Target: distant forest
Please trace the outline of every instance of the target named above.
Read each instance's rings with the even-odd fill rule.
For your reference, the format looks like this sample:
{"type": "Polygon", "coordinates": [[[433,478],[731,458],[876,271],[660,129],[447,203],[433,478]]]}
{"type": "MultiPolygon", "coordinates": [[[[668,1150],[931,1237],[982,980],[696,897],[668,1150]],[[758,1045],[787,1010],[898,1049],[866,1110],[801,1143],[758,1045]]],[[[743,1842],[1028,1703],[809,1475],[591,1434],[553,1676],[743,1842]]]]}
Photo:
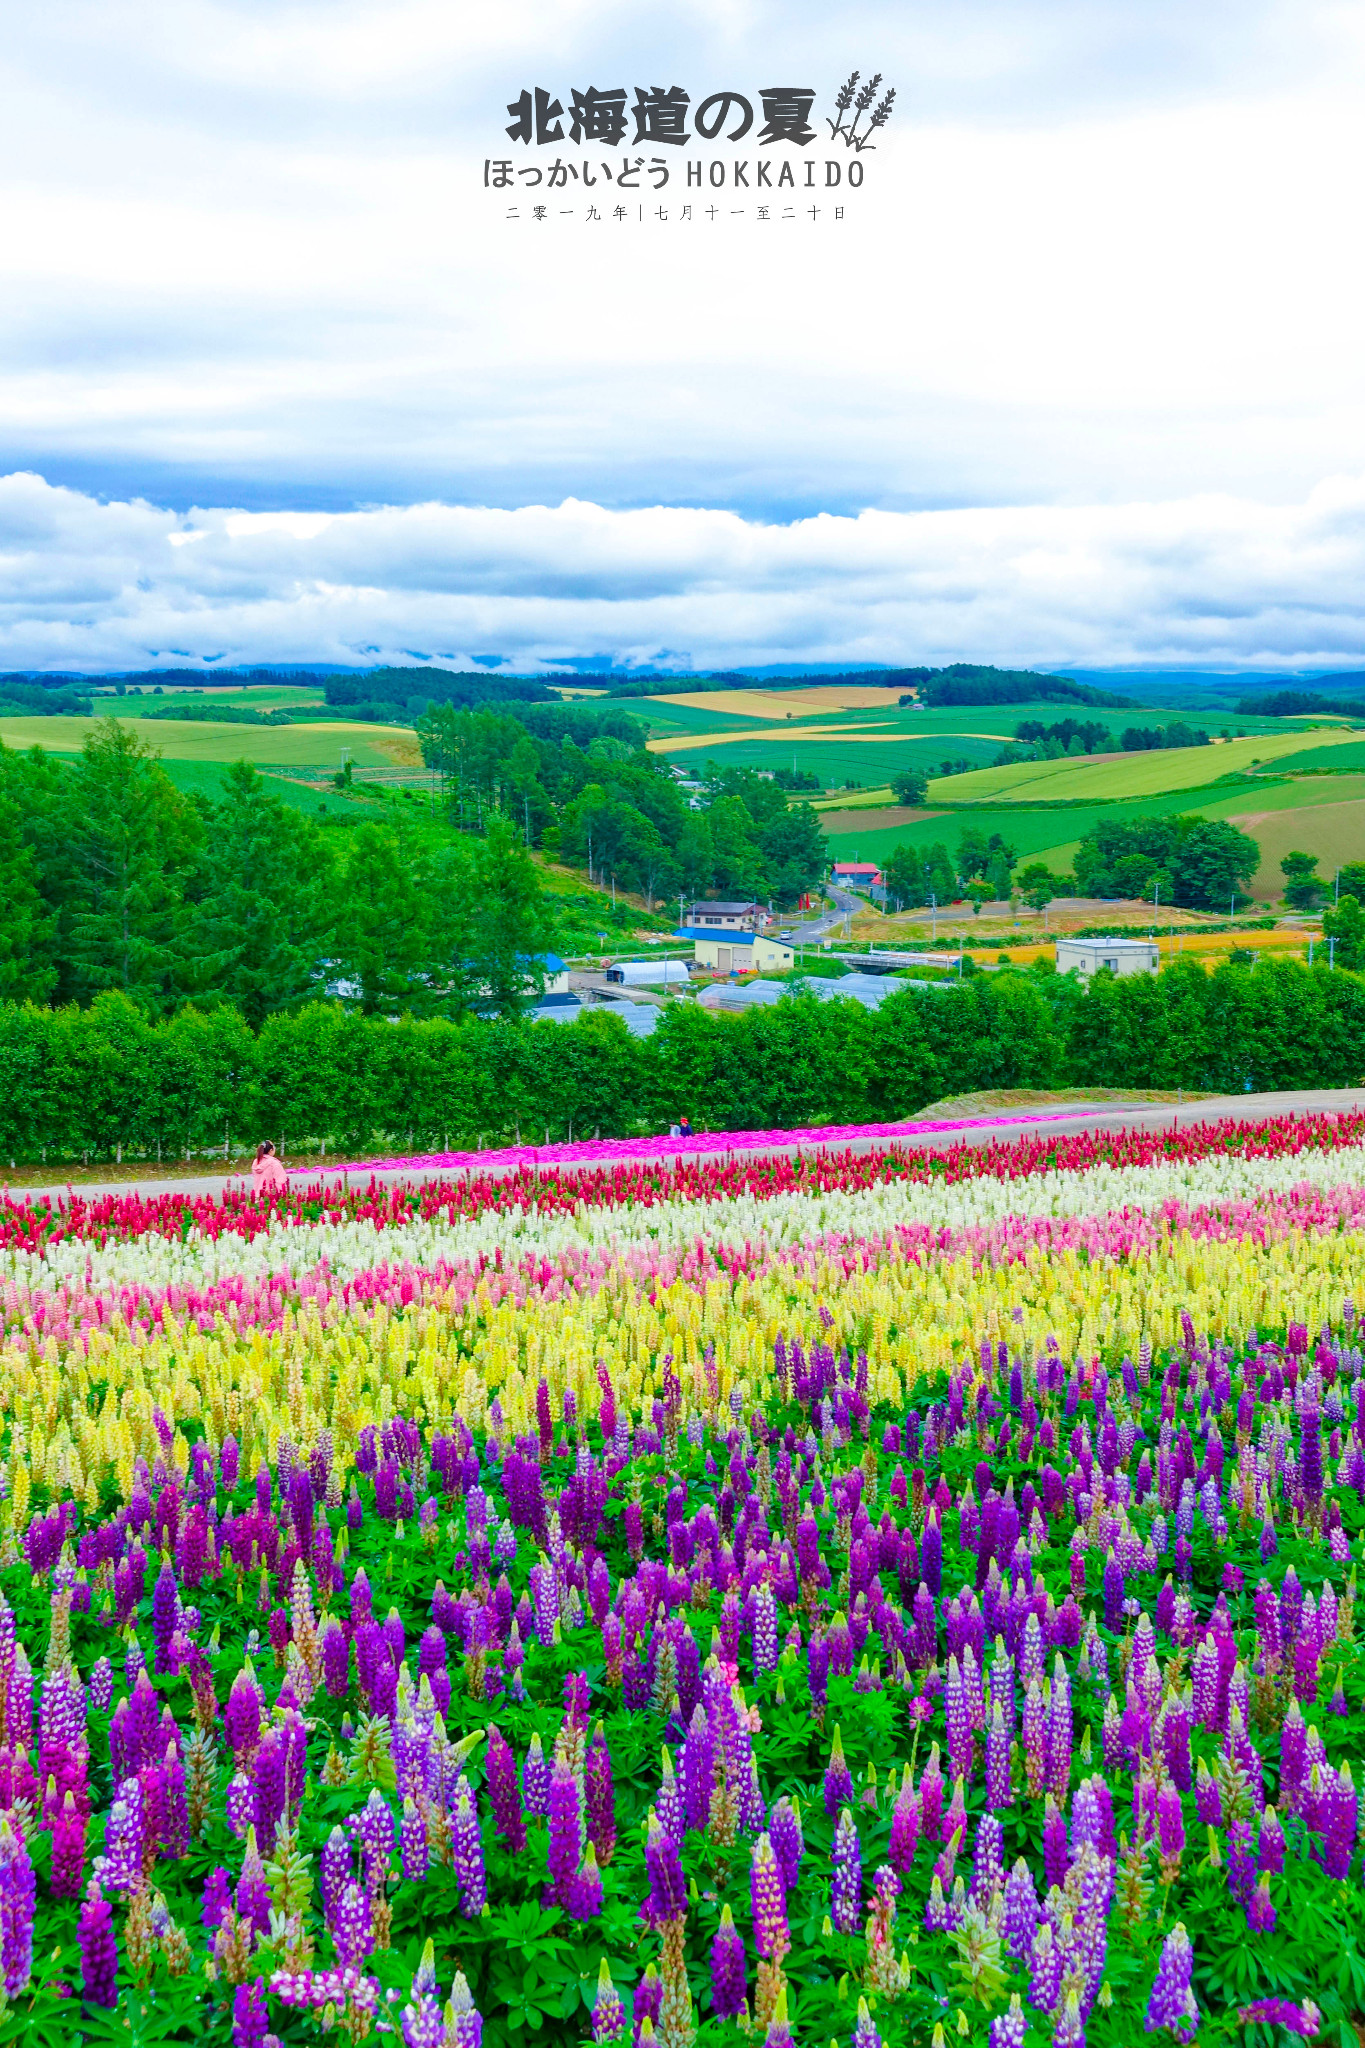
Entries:
{"type": "Polygon", "coordinates": [[[753,677],[732,671],[698,675],[565,672],[551,676],[519,676],[500,671],[455,671],[424,665],[341,672],[260,668],[239,674],[193,670],[149,670],[99,676],[0,674],[0,713],[91,714],[91,689],[113,687],[116,692],[202,688],[209,683],[321,689],[328,705],[349,718],[367,722],[416,724],[430,707],[446,703],[468,711],[496,705],[558,703],[563,684],[595,691],[617,700],[671,693],[712,693],[736,688],[779,691],[816,685],[878,687],[907,696],[913,689],[930,708],[1055,701],[1111,710],[1134,708],[1134,700],[1059,676],[961,663],[939,669],[924,667],[753,677]]]}

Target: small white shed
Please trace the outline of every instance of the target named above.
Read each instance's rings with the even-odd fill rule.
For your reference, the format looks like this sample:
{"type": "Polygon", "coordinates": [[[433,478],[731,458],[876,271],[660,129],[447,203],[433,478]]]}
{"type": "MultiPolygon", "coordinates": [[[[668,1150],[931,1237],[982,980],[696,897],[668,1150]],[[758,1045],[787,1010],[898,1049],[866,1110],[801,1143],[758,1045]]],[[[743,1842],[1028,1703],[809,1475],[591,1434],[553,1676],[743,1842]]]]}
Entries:
{"type": "Polygon", "coordinates": [[[680,985],[688,983],[689,975],[687,964],[677,960],[655,960],[617,962],[606,969],[606,979],[610,982],[630,986],[680,985]]]}

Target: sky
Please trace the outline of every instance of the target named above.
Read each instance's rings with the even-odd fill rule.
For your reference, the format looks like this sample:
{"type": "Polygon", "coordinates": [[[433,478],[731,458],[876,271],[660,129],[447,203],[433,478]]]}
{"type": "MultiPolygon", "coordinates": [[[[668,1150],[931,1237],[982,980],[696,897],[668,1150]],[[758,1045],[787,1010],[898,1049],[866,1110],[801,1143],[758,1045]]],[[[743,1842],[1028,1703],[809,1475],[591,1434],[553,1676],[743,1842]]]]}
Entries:
{"type": "Polygon", "coordinates": [[[1365,14],[1318,0],[896,0],[896,5],[700,0],[645,9],[585,0],[451,8],[448,0],[51,0],[11,14],[0,54],[0,666],[67,670],[261,661],[499,660],[520,671],[587,656],[678,670],[791,661],[1314,669],[1365,661],[1365,276],[1357,259],[1365,151],[1365,14]],[[523,91],[657,87],[758,96],[776,81],[814,89],[814,143],[645,145],[671,172],[662,192],[580,184],[532,192],[522,169],[614,165],[630,150],[510,142],[507,105],[523,91]],[[874,148],[854,153],[828,131],[835,89],[855,67],[897,94],[874,148]],[[686,187],[685,163],[810,165],[815,189],[785,195],[686,187]],[[514,190],[485,188],[485,161],[513,163],[514,190]]]}

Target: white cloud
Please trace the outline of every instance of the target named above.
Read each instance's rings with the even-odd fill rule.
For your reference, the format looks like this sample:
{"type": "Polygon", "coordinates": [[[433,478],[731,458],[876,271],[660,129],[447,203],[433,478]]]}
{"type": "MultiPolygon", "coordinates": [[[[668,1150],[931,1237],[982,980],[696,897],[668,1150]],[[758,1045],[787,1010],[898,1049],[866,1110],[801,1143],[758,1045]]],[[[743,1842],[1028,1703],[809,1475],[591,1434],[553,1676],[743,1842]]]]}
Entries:
{"type": "Polygon", "coordinates": [[[579,501],[510,510],[436,503],[284,517],[218,509],[180,515],[144,502],[102,502],[21,473],[0,480],[0,667],[86,670],[209,662],[431,660],[460,667],[494,650],[519,667],[598,652],[645,665],[676,649],[697,668],[788,660],[911,663],[964,659],[1059,666],[1118,663],[1305,668],[1358,655],[1365,633],[1365,476],[1332,480],[1292,507],[1214,496],[1127,506],[1027,506],[823,516],[774,525],[706,508],[660,507],[618,511],[579,501]]]}

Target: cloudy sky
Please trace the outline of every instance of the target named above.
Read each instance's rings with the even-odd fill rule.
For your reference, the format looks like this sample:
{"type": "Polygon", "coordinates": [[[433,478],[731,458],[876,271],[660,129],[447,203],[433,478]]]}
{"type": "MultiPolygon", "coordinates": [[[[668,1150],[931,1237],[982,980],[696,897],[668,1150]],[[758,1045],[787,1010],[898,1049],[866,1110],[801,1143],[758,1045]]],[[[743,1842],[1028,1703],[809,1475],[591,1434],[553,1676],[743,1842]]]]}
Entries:
{"type": "Polygon", "coordinates": [[[86,669],[161,661],[611,658],[699,667],[788,660],[1313,667],[1365,663],[1365,291],[1359,257],[1365,164],[1365,15],[1315,0],[948,0],[620,5],[584,0],[451,7],[448,0],[51,0],[10,14],[0,55],[0,666],[86,669]],[[692,98],[779,83],[815,88],[816,144],[654,146],[672,170],[666,191],[633,195],[646,219],[585,218],[588,193],[485,190],[486,157],[547,169],[560,151],[508,142],[505,105],[525,88],[681,86],[692,98]],[[853,160],[823,124],[853,67],[896,87],[896,105],[856,192],[798,194],[794,220],[757,219],[755,194],[686,190],[683,162],[736,159],[853,160]]]}

